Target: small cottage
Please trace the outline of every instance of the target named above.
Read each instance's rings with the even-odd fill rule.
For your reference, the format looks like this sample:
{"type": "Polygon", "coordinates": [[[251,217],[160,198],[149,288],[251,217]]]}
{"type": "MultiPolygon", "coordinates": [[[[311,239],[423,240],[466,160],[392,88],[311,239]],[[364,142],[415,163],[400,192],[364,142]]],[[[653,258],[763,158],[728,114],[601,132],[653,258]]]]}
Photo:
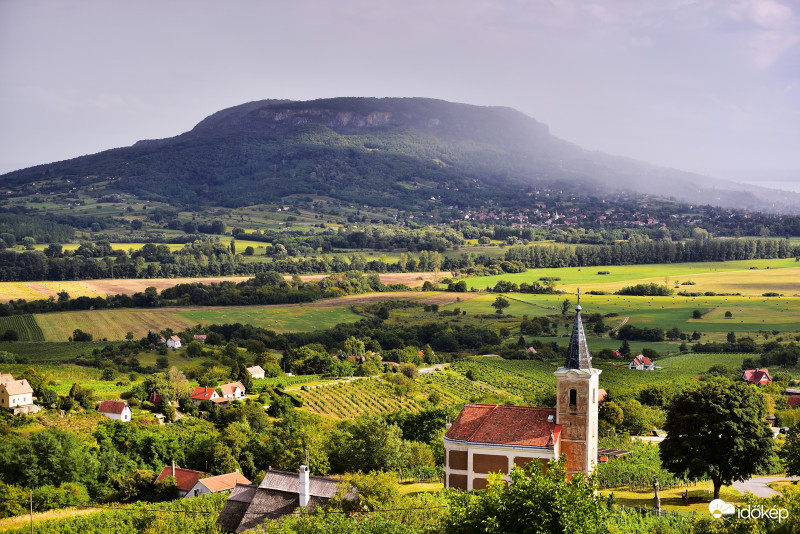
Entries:
{"type": "Polygon", "coordinates": [[[170,337],[170,338],[166,340],[166,345],[170,348],[176,349],[181,347],[181,341],[179,337],[174,335],[170,337]]]}
{"type": "Polygon", "coordinates": [[[0,384],[0,407],[11,410],[14,414],[21,413],[29,413],[34,411],[33,398],[33,391],[30,385],[26,379],[18,380],[14,380],[11,375],[4,375],[12,379],[1,383],[0,384]]]}
{"type": "Polygon", "coordinates": [[[193,336],[194,341],[196,341],[202,344],[205,344],[207,339],[207,335],[203,334],[198,334],[193,336]]]}
{"type": "Polygon", "coordinates": [[[265,378],[265,371],[261,366],[255,365],[246,369],[253,379],[261,379],[265,378]]]}
{"type": "Polygon", "coordinates": [[[742,379],[746,382],[751,385],[766,385],[772,382],[768,369],[748,369],[743,371],[742,379]]]}
{"type": "Polygon", "coordinates": [[[210,476],[203,472],[180,468],[173,461],[170,466],[165,466],[155,481],[156,484],[170,476],[174,477],[176,481],[177,490],[180,497],[186,497],[190,490],[192,490],[199,480],[204,477],[210,476]]]}
{"type": "Polygon", "coordinates": [[[207,400],[212,401],[220,396],[217,392],[215,388],[207,387],[196,387],[191,394],[190,399],[198,406],[202,401],[207,400]]]}
{"type": "Polygon", "coordinates": [[[653,361],[647,357],[640,354],[634,358],[635,359],[629,363],[629,369],[634,370],[655,370],[655,365],[653,361]]]}
{"type": "Polygon", "coordinates": [[[245,394],[245,389],[241,382],[235,382],[218,386],[221,392],[223,397],[229,399],[241,399],[245,394]]]}
{"type": "Polygon", "coordinates": [[[123,422],[127,422],[131,421],[131,411],[129,405],[124,400],[106,400],[100,402],[97,408],[99,413],[103,414],[111,419],[123,422]]]}

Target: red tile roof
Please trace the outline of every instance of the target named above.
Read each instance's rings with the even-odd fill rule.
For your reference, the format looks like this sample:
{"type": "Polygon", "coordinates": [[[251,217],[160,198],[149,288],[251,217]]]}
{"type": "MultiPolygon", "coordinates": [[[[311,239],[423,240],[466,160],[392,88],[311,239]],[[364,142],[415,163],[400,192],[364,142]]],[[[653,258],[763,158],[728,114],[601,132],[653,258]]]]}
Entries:
{"type": "Polygon", "coordinates": [[[216,393],[216,389],[208,387],[196,387],[193,392],[190,398],[200,400],[210,400],[216,393]]]}
{"type": "Polygon", "coordinates": [[[4,383],[7,382],[15,380],[12,374],[0,374],[0,383],[4,383]]]}
{"type": "Polygon", "coordinates": [[[768,369],[746,369],[743,374],[743,380],[747,381],[750,384],[768,384],[772,382],[768,369]]]}
{"type": "Polygon", "coordinates": [[[234,472],[207,478],[201,479],[200,483],[210,490],[211,493],[232,489],[237,484],[251,484],[252,482],[245,477],[239,472],[234,472]]]}
{"type": "Polygon", "coordinates": [[[607,392],[605,389],[601,388],[598,391],[598,402],[601,403],[604,401],[607,396],[607,392]]]}
{"type": "Polygon", "coordinates": [[[106,400],[100,402],[98,406],[98,412],[103,413],[122,414],[125,409],[129,407],[126,401],[120,400],[106,400]]]}
{"type": "Polygon", "coordinates": [[[651,365],[654,363],[648,357],[644,357],[644,356],[640,354],[632,361],[637,365],[651,365]]]}
{"type": "Polygon", "coordinates": [[[559,439],[561,425],[555,424],[556,408],[474,404],[467,404],[461,412],[445,435],[448,439],[477,443],[487,443],[503,445],[515,445],[545,447],[554,445],[559,439]]]}
{"type": "Polygon", "coordinates": [[[187,492],[203,477],[206,476],[206,473],[182,468],[175,466],[173,475],[173,466],[165,466],[155,481],[157,483],[169,476],[174,476],[177,481],[177,488],[182,491],[187,492]]]}
{"type": "Polygon", "coordinates": [[[794,408],[795,407],[800,406],[800,395],[793,395],[788,397],[787,402],[787,406],[790,407],[794,408]]]}

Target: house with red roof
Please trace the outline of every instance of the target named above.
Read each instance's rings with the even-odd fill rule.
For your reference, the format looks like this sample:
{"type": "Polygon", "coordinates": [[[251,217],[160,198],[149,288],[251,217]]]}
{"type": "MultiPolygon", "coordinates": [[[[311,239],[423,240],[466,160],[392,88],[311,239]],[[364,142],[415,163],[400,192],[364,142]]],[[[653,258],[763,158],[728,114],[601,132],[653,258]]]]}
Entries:
{"type": "Polygon", "coordinates": [[[196,387],[191,394],[190,399],[193,400],[196,405],[199,405],[202,401],[207,400],[212,401],[220,396],[217,392],[215,388],[209,387],[196,387]]]}
{"type": "Polygon", "coordinates": [[[241,474],[238,470],[234,472],[206,478],[199,479],[192,488],[190,488],[184,497],[189,498],[233,489],[237,484],[246,485],[252,484],[252,482],[241,474]]]}
{"type": "Polygon", "coordinates": [[[742,379],[751,385],[766,385],[772,382],[768,369],[748,369],[743,371],[742,379]]]}
{"type": "Polygon", "coordinates": [[[201,478],[208,477],[207,473],[177,467],[174,460],[170,466],[165,466],[155,481],[156,484],[170,476],[175,478],[178,493],[181,497],[185,497],[201,478]]]}
{"type": "Polygon", "coordinates": [[[245,394],[245,388],[242,383],[237,381],[237,382],[230,383],[219,386],[220,391],[222,392],[222,396],[227,399],[241,399],[245,394]]]}
{"type": "Polygon", "coordinates": [[[170,337],[170,338],[166,340],[166,345],[171,348],[176,349],[181,347],[181,341],[179,337],[175,335],[174,335],[170,337]]]}
{"type": "Polygon", "coordinates": [[[647,357],[640,354],[631,361],[629,365],[629,369],[634,370],[655,370],[655,365],[653,361],[647,357]]]}
{"type": "Polygon", "coordinates": [[[787,398],[787,407],[791,408],[795,408],[799,406],[800,406],[800,395],[792,395],[787,398]]]}
{"type": "Polygon", "coordinates": [[[197,334],[193,336],[194,341],[196,341],[202,344],[205,344],[207,339],[207,335],[205,334],[197,334]]]}
{"type": "Polygon", "coordinates": [[[131,411],[129,405],[123,400],[104,400],[99,403],[97,408],[98,412],[108,417],[113,420],[117,420],[123,422],[127,422],[131,421],[131,411]]]}
{"type": "Polygon", "coordinates": [[[265,378],[265,371],[261,366],[255,365],[254,366],[248,367],[246,369],[253,379],[261,379],[265,378]]]}
{"type": "Polygon", "coordinates": [[[469,490],[486,488],[489,473],[502,473],[506,481],[513,467],[539,461],[545,469],[550,460],[565,455],[567,474],[591,474],[597,464],[598,452],[597,442],[598,432],[599,378],[601,371],[593,368],[582,324],[579,299],[565,364],[554,373],[557,380],[556,407],[543,407],[467,404],[443,436],[445,456],[444,467],[445,487],[469,490]]]}

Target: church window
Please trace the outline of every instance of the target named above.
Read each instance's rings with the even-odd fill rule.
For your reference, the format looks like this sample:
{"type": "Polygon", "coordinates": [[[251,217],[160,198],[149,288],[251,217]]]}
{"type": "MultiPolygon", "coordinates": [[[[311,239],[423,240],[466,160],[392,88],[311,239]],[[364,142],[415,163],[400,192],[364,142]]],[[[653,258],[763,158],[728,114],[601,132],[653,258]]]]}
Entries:
{"type": "Polygon", "coordinates": [[[575,389],[571,389],[569,393],[569,403],[570,409],[576,409],[577,405],[577,392],[575,389]]]}

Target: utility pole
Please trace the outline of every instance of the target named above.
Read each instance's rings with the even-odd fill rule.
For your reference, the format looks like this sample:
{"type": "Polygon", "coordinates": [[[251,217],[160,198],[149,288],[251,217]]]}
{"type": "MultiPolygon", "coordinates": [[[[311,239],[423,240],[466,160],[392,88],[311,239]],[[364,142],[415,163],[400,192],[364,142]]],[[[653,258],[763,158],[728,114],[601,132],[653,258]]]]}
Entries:
{"type": "Polygon", "coordinates": [[[29,500],[30,508],[31,534],[35,533],[34,532],[33,517],[33,507],[32,490],[29,490],[29,500]]]}

